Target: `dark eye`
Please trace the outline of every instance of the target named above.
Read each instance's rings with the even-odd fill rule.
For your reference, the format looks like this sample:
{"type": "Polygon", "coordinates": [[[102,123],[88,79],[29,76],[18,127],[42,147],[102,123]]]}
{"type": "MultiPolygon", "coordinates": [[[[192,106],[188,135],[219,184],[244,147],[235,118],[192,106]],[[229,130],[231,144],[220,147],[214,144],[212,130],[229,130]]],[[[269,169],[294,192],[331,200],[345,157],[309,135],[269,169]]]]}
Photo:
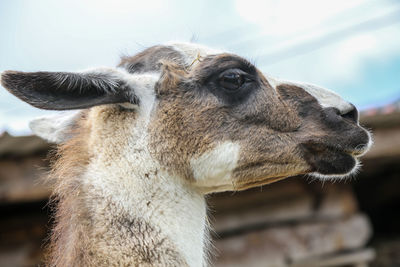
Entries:
{"type": "Polygon", "coordinates": [[[225,89],[229,91],[235,91],[241,88],[244,83],[245,83],[246,79],[244,75],[245,74],[243,71],[239,70],[230,70],[223,72],[219,77],[219,84],[225,89]]]}

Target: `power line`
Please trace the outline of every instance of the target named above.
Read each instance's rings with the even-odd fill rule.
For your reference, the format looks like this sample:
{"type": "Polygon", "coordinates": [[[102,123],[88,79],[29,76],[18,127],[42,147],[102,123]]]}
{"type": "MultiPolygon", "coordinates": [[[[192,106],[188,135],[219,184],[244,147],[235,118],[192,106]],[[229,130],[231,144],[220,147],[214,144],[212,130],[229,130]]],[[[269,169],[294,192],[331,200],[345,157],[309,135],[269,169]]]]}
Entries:
{"type": "Polygon", "coordinates": [[[302,42],[297,45],[284,49],[272,52],[266,53],[256,57],[260,65],[265,66],[269,65],[294,57],[305,54],[340,41],[347,37],[358,33],[371,31],[383,28],[400,22],[400,9],[397,10],[388,14],[353,25],[324,35],[318,38],[316,38],[302,42]]]}
{"type": "MultiPolygon", "coordinates": [[[[250,44],[256,42],[258,42],[256,43],[262,42],[264,45],[267,40],[268,43],[271,38],[271,36],[265,35],[259,35],[259,33],[256,37],[252,37],[236,39],[229,42],[229,47],[231,47],[233,51],[243,48],[247,47],[250,42],[250,44]]],[[[329,18],[328,21],[331,20],[340,20],[342,15],[351,14],[355,12],[355,11],[360,12],[360,10],[364,10],[368,8],[371,8],[371,2],[363,2],[365,3],[358,4],[352,8],[346,9],[332,18],[329,18]]],[[[301,31],[297,32],[298,36],[302,36],[300,35],[305,34],[308,32],[301,31]]],[[[392,3],[397,5],[398,7],[398,3],[392,3]]],[[[281,37],[283,41],[285,37],[281,37]]],[[[233,36],[237,37],[237,34],[233,36]]],[[[248,25],[245,26],[248,28],[248,25]]],[[[276,43],[278,42],[273,42],[276,43]]]]}

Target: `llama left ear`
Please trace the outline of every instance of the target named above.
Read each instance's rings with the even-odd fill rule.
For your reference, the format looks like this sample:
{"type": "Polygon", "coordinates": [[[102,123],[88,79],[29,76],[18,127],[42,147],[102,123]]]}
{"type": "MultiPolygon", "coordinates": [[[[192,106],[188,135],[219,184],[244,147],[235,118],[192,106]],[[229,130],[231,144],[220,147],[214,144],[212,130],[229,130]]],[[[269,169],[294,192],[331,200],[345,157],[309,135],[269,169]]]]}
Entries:
{"type": "Polygon", "coordinates": [[[131,81],[127,74],[116,69],[99,68],[90,71],[73,73],[71,72],[28,72],[6,71],[1,74],[1,84],[10,92],[22,100],[37,108],[53,110],[61,110],[82,109],[103,104],[124,103],[129,102],[133,104],[139,104],[139,100],[136,96],[135,91],[138,88],[131,88],[131,85],[138,86],[138,84],[131,81]]]}
{"type": "Polygon", "coordinates": [[[73,137],[73,129],[76,125],[81,115],[81,111],[68,111],[62,113],[49,116],[42,117],[32,120],[29,125],[34,134],[48,141],[49,142],[58,144],[66,141],[73,137]]]}

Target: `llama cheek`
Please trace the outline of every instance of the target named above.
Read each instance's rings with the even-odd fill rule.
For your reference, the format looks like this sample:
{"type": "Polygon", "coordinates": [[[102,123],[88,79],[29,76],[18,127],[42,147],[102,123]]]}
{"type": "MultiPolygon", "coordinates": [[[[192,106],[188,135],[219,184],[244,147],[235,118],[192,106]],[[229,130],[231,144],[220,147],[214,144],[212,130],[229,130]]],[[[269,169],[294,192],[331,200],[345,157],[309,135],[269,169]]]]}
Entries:
{"type": "Polygon", "coordinates": [[[192,158],[190,164],[193,174],[195,181],[195,185],[201,187],[208,188],[215,187],[228,186],[230,189],[232,186],[232,171],[236,168],[239,157],[240,145],[236,143],[228,142],[223,142],[215,147],[210,151],[205,152],[198,157],[192,158]]]}

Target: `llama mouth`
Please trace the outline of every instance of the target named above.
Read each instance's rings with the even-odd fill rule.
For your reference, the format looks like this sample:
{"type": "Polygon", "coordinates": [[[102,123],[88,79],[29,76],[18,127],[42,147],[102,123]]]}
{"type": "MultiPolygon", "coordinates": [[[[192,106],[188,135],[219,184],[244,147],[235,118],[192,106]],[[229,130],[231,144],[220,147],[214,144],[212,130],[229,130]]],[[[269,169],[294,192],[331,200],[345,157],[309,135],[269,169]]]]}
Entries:
{"type": "Polygon", "coordinates": [[[345,142],[347,145],[335,143],[328,142],[328,143],[323,142],[319,142],[309,141],[302,144],[303,148],[306,152],[318,154],[324,154],[328,153],[333,154],[342,154],[344,153],[356,158],[358,158],[366,154],[372,146],[373,140],[371,134],[367,131],[365,131],[366,135],[364,136],[366,137],[361,143],[355,144],[350,141],[345,142]]]}
{"type": "Polygon", "coordinates": [[[350,122],[340,127],[333,133],[327,133],[324,135],[320,134],[309,137],[301,142],[301,149],[303,150],[305,159],[316,172],[326,174],[331,174],[346,175],[352,172],[358,164],[358,159],[369,151],[373,143],[373,139],[372,135],[369,131],[358,124],[354,124],[350,122]]]}
{"type": "Polygon", "coordinates": [[[361,149],[349,150],[344,150],[344,152],[355,157],[360,157],[364,155],[368,150],[367,148],[363,149],[365,148],[361,149]]]}
{"type": "Polygon", "coordinates": [[[356,168],[358,164],[358,157],[364,155],[368,150],[370,146],[369,144],[356,146],[355,148],[341,149],[337,147],[320,144],[313,143],[309,143],[303,146],[304,156],[307,162],[310,166],[313,172],[323,175],[346,176],[352,173],[356,168]]]}
{"type": "Polygon", "coordinates": [[[360,157],[366,154],[372,146],[373,142],[371,137],[370,137],[367,144],[361,144],[357,146],[353,149],[349,149],[343,151],[355,157],[360,157]]]}

